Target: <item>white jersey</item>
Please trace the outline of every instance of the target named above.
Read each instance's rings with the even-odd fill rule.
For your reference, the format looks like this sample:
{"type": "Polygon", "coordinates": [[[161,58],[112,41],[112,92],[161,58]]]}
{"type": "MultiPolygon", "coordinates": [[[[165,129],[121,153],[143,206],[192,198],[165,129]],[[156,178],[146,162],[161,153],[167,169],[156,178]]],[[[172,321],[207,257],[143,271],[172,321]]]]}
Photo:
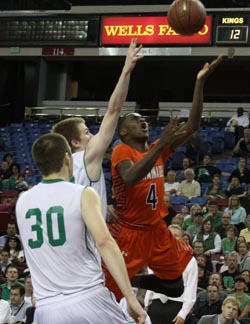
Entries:
{"type": "Polygon", "coordinates": [[[101,170],[100,177],[97,181],[91,181],[91,180],[88,175],[85,165],[85,150],[79,152],[73,153],[73,172],[74,180],[76,184],[80,184],[86,186],[90,186],[94,188],[98,193],[102,202],[102,212],[104,216],[105,220],[106,218],[107,199],[106,188],[105,179],[104,177],[103,170],[101,170]]]}
{"type": "Polygon", "coordinates": [[[104,285],[104,277],[101,266],[100,256],[95,247],[93,239],[86,227],[81,215],[81,208],[80,204],[82,192],[85,187],[58,179],[44,181],[35,186],[21,195],[17,202],[16,209],[17,222],[22,240],[29,269],[31,273],[35,296],[37,305],[47,305],[55,300],[61,300],[63,296],[69,296],[73,294],[83,294],[104,285]]]}

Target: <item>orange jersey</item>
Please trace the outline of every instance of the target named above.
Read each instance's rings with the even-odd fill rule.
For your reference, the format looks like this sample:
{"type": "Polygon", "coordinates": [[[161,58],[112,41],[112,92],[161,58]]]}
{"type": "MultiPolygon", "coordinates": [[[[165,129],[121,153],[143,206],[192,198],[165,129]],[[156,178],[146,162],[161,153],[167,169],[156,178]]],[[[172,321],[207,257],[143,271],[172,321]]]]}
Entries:
{"type": "MultiPolygon", "coordinates": [[[[116,212],[119,217],[128,223],[137,224],[146,224],[144,225],[154,224],[158,222],[169,213],[164,202],[164,165],[167,158],[174,152],[171,148],[166,148],[159,157],[150,172],[141,180],[137,184],[130,186],[124,183],[116,168],[119,163],[126,160],[130,160],[135,163],[141,160],[148,152],[140,152],[126,144],[121,144],[114,148],[112,156],[112,176],[115,199],[116,199],[116,212]]],[[[157,142],[156,141],[150,145],[149,151],[157,142]]]]}

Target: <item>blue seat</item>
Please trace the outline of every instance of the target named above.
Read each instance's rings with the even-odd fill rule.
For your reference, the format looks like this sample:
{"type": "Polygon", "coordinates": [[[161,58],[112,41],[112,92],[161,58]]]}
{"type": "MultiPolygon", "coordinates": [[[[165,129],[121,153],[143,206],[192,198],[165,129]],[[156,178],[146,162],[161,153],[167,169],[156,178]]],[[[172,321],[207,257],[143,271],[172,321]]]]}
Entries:
{"type": "Polygon", "coordinates": [[[176,212],[180,212],[183,206],[185,206],[188,202],[188,197],[184,196],[172,196],[171,199],[171,203],[174,208],[176,212]]]}
{"type": "Polygon", "coordinates": [[[207,196],[201,196],[197,197],[192,197],[188,203],[187,204],[190,208],[195,204],[197,204],[201,206],[205,206],[207,202],[208,198],[207,196]]]}

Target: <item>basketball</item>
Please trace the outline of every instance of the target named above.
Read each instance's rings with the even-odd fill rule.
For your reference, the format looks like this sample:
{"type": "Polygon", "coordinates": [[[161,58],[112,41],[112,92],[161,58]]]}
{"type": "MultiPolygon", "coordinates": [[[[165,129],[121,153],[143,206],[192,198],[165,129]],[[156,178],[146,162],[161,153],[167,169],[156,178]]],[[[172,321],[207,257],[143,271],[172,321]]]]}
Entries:
{"type": "Polygon", "coordinates": [[[173,28],[176,33],[183,35],[192,35],[200,31],[203,27],[206,21],[206,10],[203,4],[198,0],[176,0],[169,6],[168,15],[168,19],[169,25],[173,28]]]}

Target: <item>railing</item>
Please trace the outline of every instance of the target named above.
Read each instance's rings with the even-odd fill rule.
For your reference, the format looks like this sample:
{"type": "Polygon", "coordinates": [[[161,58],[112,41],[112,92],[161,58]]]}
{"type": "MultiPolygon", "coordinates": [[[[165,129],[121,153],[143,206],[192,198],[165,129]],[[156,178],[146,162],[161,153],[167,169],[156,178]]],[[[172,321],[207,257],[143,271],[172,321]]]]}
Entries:
{"type": "MultiPolygon", "coordinates": [[[[106,102],[58,102],[58,104],[55,102],[46,102],[46,105],[39,107],[25,107],[25,119],[34,119],[56,117],[56,119],[61,119],[69,117],[90,117],[97,121],[104,116],[107,109],[108,103],[106,102]]],[[[122,114],[136,111],[147,117],[155,118],[179,116],[179,117],[188,118],[191,107],[191,103],[183,103],[179,102],[171,103],[159,103],[159,107],[155,108],[137,108],[136,102],[126,102],[122,110],[122,114]]],[[[236,114],[237,107],[242,106],[249,117],[250,115],[250,104],[246,103],[245,104],[239,103],[204,103],[202,118],[209,120],[212,118],[222,118],[229,119],[232,115],[236,114]]]]}

